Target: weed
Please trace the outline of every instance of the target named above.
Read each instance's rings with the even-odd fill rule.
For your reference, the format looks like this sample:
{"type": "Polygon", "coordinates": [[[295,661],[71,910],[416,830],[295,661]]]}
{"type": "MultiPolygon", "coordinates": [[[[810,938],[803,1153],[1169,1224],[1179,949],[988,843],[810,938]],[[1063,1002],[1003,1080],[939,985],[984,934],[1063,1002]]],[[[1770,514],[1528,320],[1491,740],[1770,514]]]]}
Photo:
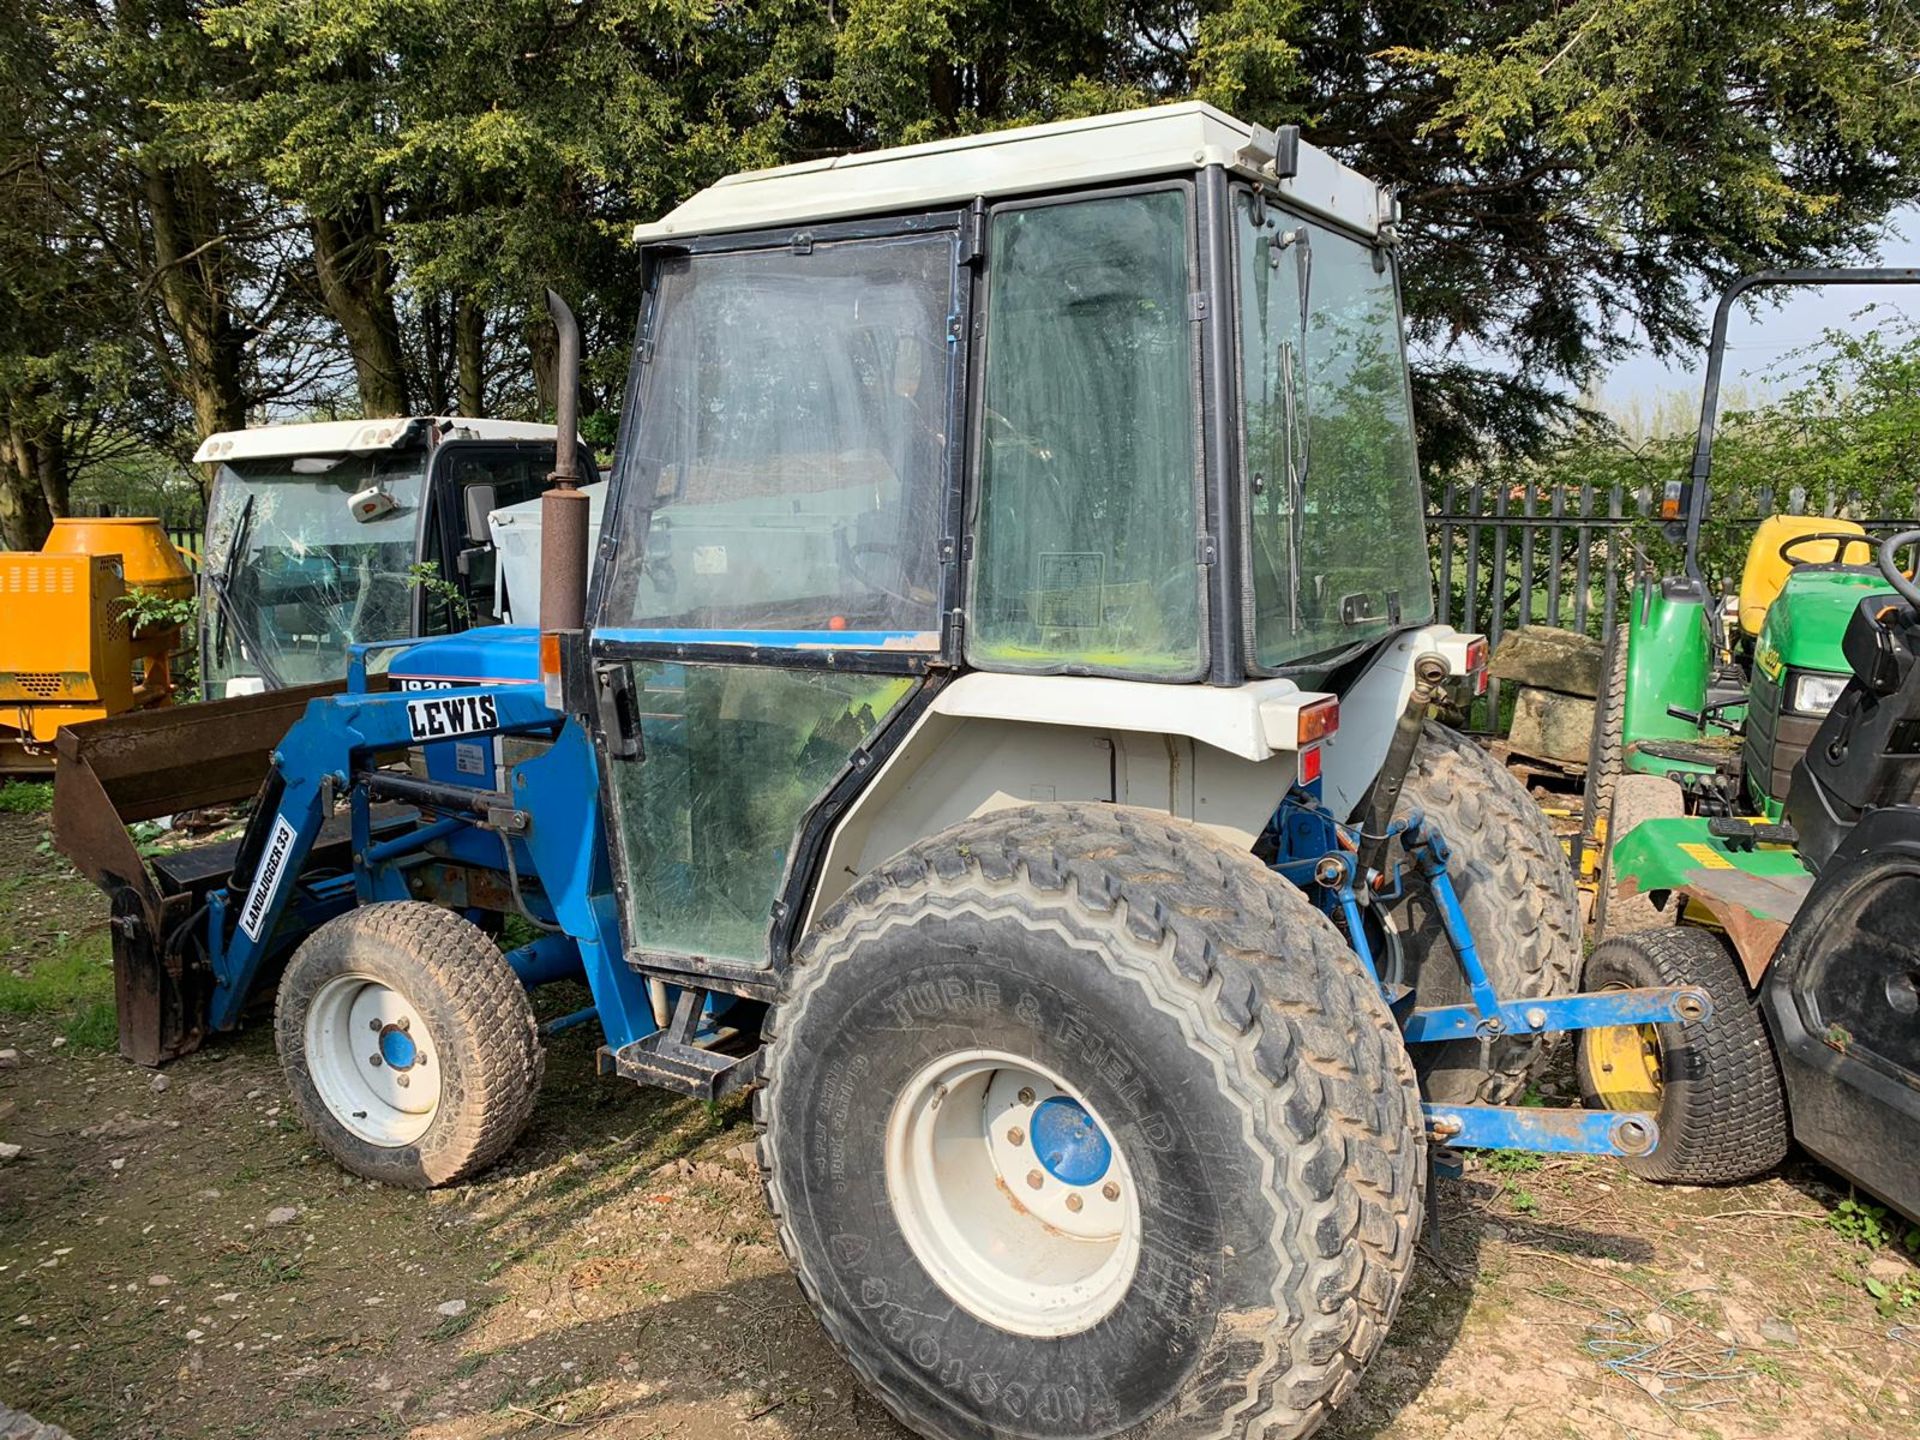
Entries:
{"type": "Polygon", "coordinates": [[[1532,1152],[1516,1150],[1489,1151],[1484,1162],[1489,1170],[1497,1174],[1507,1175],[1537,1171],[1543,1166],[1542,1157],[1532,1152]]]}
{"type": "Polygon", "coordinates": [[[76,1048],[98,1051],[111,1051],[117,1048],[119,1036],[118,1018],[115,1002],[111,998],[92,1002],[76,1014],[68,1024],[64,1032],[70,1044],[76,1048]]]}
{"type": "Polygon", "coordinates": [[[271,1256],[260,1256],[258,1263],[261,1270],[270,1283],[290,1283],[304,1278],[304,1270],[299,1258],[283,1259],[271,1256]]]}
{"type": "Polygon", "coordinates": [[[0,782],[0,813],[37,814],[50,810],[53,802],[53,786],[51,782],[15,781],[0,782]]]}
{"type": "Polygon", "coordinates": [[[1539,1201],[1530,1191],[1518,1185],[1509,1183],[1505,1188],[1509,1201],[1516,1212],[1523,1214],[1534,1214],[1539,1208],[1539,1201]]]}
{"type": "Polygon", "coordinates": [[[446,1316],[430,1331],[427,1337],[429,1341],[442,1342],[454,1339],[472,1327],[479,1317],[481,1312],[477,1307],[469,1306],[467,1310],[455,1315],[446,1316]]]}
{"type": "Polygon", "coordinates": [[[92,939],[64,947],[50,957],[30,966],[25,973],[0,970],[0,1013],[18,1016],[88,1012],[104,1002],[110,1023],[112,1017],[113,976],[104,938],[92,939]]]}
{"type": "Polygon", "coordinates": [[[197,617],[198,607],[193,597],[175,598],[141,587],[137,587],[120,599],[121,614],[136,635],[191,625],[197,617]]]}
{"type": "Polygon", "coordinates": [[[1875,1301],[1877,1310],[1884,1319],[1920,1308],[1920,1281],[1910,1276],[1902,1276],[1890,1282],[1868,1274],[1863,1279],[1864,1288],[1875,1301]]]}
{"type": "Polygon", "coordinates": [[[1839,1202],[1828,1218],[1828,1224],[1839,1236],[1874,1249],[1897,1246],[1912,1254],[1920,1254],[1920,1227],[1910,1227],[1889,1214],[1887,1207],[1863,1202],[1851,1197],[1839,1202]]]}

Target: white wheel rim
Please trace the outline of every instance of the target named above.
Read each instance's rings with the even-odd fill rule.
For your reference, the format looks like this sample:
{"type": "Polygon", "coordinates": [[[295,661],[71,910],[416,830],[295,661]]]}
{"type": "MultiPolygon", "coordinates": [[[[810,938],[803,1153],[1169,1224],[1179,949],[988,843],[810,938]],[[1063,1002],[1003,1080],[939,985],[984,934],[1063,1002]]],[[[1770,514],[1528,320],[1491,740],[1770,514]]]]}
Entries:
{"type": "Polygon", "coordinates": [[[1111,1130],[1059,1076],[1045,1066],[1001,1051],[973,1050],[945,1057],[923,1068],[902,1090],[889,1117],[885,1145],[886,1186],[894,1216],[916,1258],[952,1300],[977,1318],[1008,1332],[1035,1337],[1062,1336],[1090,1328],[1114,1309],[1132,1282],[1141,1250],[1140,1208],[1133,1180],[1111,1130]]]}
{"type": "Polygon", "coordinates": [[[308,1072],[323,1104],[336,1121],[358,1138],[376,1146],[395,1148],[415,1143],[432,1125],[440,1104],[442,1064],[438,1046],[417,1009],[401,993],[370,976],[352,974],[335,977],[320,987],[307,1013],[304,1038],[308,1072]]]}

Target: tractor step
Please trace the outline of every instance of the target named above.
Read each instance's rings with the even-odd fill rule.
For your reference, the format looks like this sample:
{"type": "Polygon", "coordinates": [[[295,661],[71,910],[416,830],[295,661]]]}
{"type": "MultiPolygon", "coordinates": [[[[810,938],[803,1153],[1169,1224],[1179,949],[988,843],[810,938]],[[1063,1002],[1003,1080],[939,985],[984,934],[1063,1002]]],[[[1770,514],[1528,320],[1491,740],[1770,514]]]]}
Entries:
{"type": "Polygon", "coordinates": [[[706,993],[686,987],[680,990],[668,1026],[614,1050],[602,1046],[598,1054],[599,1073],[614,1075],[710,1101],[750,1085],[759,1078],[761,1052],[757,1046],[747,1054],[731,1054],[695,1043],[703,1018],[706,993]]]}

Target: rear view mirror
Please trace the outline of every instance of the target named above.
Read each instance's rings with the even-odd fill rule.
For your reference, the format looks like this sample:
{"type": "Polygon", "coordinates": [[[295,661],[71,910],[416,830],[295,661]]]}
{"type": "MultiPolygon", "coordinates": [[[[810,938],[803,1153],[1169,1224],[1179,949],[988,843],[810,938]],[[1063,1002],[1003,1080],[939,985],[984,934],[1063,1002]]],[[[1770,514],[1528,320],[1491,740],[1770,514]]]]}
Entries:
{"type": "Polygon", "coordinates": [[[469,544],[484,545],[489,542],[488,515],[497,508],[495,486],[487,482],[468,485],[463,492],[464,506],[464,538],[469,544]]]}
{"type": "Polygon", "coordinates": [[[398,508],[398,503],[382,485],[377,484],[352,495],[348,502],[350,513],[357,522],[366,523],[382,518],[398,508]]]}

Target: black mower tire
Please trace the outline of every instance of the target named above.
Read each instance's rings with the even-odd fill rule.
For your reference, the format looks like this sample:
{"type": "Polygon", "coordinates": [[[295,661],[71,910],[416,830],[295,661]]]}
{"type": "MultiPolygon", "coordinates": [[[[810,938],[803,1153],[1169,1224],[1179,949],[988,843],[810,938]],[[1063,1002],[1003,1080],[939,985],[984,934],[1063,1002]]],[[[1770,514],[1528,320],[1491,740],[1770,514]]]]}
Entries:
{"type": "MultiPolygon", "coordinates": [[[[1573,992],[1582,955],[1576,887],[1565,853],[1546,816],[1521,784],[1487,751],[1456,731],[1429,721],[1409,769],[1395,814],[1402,819],[1417,807],[1439,826],[1453,853],[1450,876],[1486,971],[1502,998],[1539,998],[1573,992]]],[[[1414,1046],[1415,1063],[1428,1101],[1448,1104],[1503,1103],[1518,1095],[1543,1055],[1543,1038],[1510,1036],[1483,1045],[1478,1039],[1414,1046]]],[[[1464,1003],[1471,997],[1466,979],[1423,882],[1407,867],[1407,896],[1389,913],[1410,975],[1422,1007],[1464,1003]]]]}
{"type": "Polygon", "coordinates": [[[496,1161],[511,1147],[531,1117],[543,1077],[545,1057],[529,998],[500,949],[480,928],[448,909],[415,900],[364,905],[324,924],[297,947],[281,978],[275,1008],[276,1045],[297,1116],[318,1144],[344,1168],[357,1175],[404,1188],[427,1189],[463,1181],[496,1161]],[[308,1052],[308,1015],[326,983],[346,976],[367,977],[403,995],[425,1024],[430,1040],[421,1044],[438,1070],[439,1101],[428,1129],[409,1144],[383,1145],[357,1135],[334,1114],[316,1085],[308,1052]]]}
{"type": "MultiPolygon", "coordinates": [[[[1657,1025],[1661,1073],[1658,1144],[1652,1154],[1623,1159],[1630,1172],[1649,1182],[1703,1185],[1735,1184],[1770,1172],[1787,1156],[1790,1136],[1785,1084],[1758,1002],[1728,946],[1711,931],[1685,924],[1608,939],[1596,946],[1585,967],[1584,989],[1697,986],[1709,994],[1713,1010],[1706,1023],[1657,1025]]],[[[1596,1092],[1586,1033],[1580,1035],[1576,1067],[1583,1102],[1591,1109],[1607,1109],[1596,1092]]]]}
{"type": "MultiPolygon", "coordinates": [[[[1624,697],[1627,663],[1627,628],[1617,624],[1603,651],[1601,693],[1596,699],[1583,796],[1581,830],[1581,846],[1604,843],[1600,836],[1603,821],[1610,817],[1615,787],[1624,770],[1624,697]]],[[[1593,869],[1597,873],[1601,859],[1596,857],[1593,869]]]]}
{"type": "Polygon", "coordinates": [[[1685,793],[1677,782],[1665,777],[1638,774],[1622,775],[1613,788],[1608,823],[1598,870],[1593,925],[1596,940],[1673,926],[1675,916],[1658,906],[1650,895],[1636,894],[1624,898],[1614,895],[1613,855],[1617,843],[1646,821],[1685,817],[1685,793]]]}
{"type": "Polygon", "coordinates": [[[912,847],[858,880],[796,950],[788,995],[769,1018],[765,1087],[755,1096],[760,1161],[781,1247],[827,1335],[876,1397],[914,1433],[946,1440],[1012,1435],[1059,1440],[1108,1435],[1301,1437],[1310,1433],[1350,1394],[1387,1331],[1407,1284],[1423,1215],[1425,1137],[1413,1067],[1382,997],[1338,933],[1291,884],[1196,827],[1149,812],[1102,804],[1038,804],[964,822],[912,847]],[[1109,1312],[1074,1331],[1040,1338],[979,1318],[924,1268],[892,1208],[883,1153],[893,1101],[944,1057],[983,1047],[1055,1069],[1104,1117],[1140,1198],[1141,1258],[1109,1312]]]}

